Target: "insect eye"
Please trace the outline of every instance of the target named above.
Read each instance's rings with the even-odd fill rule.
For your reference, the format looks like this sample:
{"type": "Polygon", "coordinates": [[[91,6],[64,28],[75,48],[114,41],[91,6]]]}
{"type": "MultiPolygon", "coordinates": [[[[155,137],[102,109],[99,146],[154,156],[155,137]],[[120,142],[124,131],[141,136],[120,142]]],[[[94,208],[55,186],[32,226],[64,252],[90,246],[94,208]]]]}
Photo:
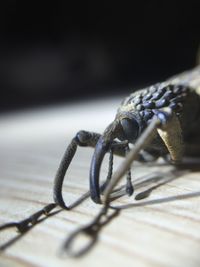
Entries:
{"type": "Polygon", "coordinates": [[[139,126],[138,122],[134,119],[125,118],[121,120],[121,123],[123,130],[125,136],[128,141],[133,142],[136,140],[139,134],[139,126]]]}

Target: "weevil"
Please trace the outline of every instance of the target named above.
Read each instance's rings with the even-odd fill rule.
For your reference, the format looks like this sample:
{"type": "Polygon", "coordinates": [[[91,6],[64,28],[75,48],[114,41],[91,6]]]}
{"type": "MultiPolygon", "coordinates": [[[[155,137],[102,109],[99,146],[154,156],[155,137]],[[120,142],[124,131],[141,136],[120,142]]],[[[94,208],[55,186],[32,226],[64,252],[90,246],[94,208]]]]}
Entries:
{"type": "MultiPolygon", "coordinates": [[[[179,163],[184,156],[200,156],[200,140],[199,136],[200,132],[200,68],[199,66],[194,69],[173,77],[168,80],[137,91],[133,93],[122,101],[114,120],[106,129],[102,135],[93,132],[79,131],[69,145],[62,160],[54,182],[54,199],[57,204],[64,208],[68,208],[65,203],[62,196],[62,188],[64,177],[78,146],[90,146],[95,148],[90,167],[90,195],[92,200],[96,203],[102,203],[101,194],[105,189],[109,183],[111,175],[109,175],[104,185],[100,187],[99,178],[100,168],[104,157],[107,152],[113,153],[125,157],[129,149],[128,144],[130,143],[134,145],[136,141],[140,141],[141,145],[139,150],[134,158],[139,161],[146,162],[144,161],[155,160],[161,157],[175,164],[179,163]],[[146,131],[147,127],[153,123],[153,118],[156,122],[149,134],[151,138],[147,145],[142,134],[146,131]]],[[[128,173],[126,188],[127,194],[131,195],[134,190],[131,180],[129,165],[126,170],[128,173]]]]}
{"type": "MultiPolygon", "coordinates": [[[[142,162],[154,161],[161,157],[174,164],[178,164],[184,156],[200,156],[200,65],[195,68],[171,78],[165,81],[134,92],[129,96],[123,100],[117,111],[114,121],[107,127],[102,135],[97,133],[84,131],[79,131],[72,140],[65,152],[60,164],[54,180],[53,192],[54,202],[48,205],[23,221],[10,223],[0,226],[0,231],[11,227],[15,227],[22,233],[26,231],[33,225],[39,222],[42,215],[49,215],[52,210],[58,206],[65,209],[70,209],[79,204],[85,197],[90,196],[94,203],[103,204],[103,208],[91,224],[73,233],[66,242],[64,247],[69,250],[72,242],[77,235],[82,232],[87,233],[90,237],[94,236],[96,241],[97,233],[102,226],[100,220],[107,214],[112,193],[115,186],[125,173],[127,174],[126,191],[127,195],[132,195],[134,191],[131,179],[131,173],[130,169],[131,163],[135,160],[142,162]],[[76,152],[78,146],[85,146],[94,147],[94,153],[91,161],[90,170],[90,189],[89,194],[87,194],[71,205],[66,205],[62,195],[62,188],[66,172],[76,152]],[[110,153],[108,175],[106,181],[101,185],[99,179],[101,166],[106,153],[110,153]],[[113,154],[126,157],[118,169],[112,176],[113,154]],[[134,145],[130,152],[129,144],[134,145]]],[[[74,256],[83,254],[88,249],[84,249],[74,256]]],[[[88,248],[94,243],[93,239],[87,248],[88,248]]],[[[8,245],[7,244],[1,247],[2,250],[8,245]]]]}

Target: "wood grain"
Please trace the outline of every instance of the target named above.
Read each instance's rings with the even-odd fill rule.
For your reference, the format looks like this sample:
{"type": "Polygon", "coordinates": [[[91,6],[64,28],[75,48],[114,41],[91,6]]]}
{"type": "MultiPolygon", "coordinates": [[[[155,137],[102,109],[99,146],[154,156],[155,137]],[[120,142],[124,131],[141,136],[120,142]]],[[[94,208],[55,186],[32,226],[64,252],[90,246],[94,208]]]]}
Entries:
{"type": "MultiPolygon", "coordinates": [[[[133,164],[133,177],[136,190],[134,196],[129,198],[125,196],[112,203],[122,207],[120,214],[101,230],[97,244],[88,254],[81,258],[75,259],[60,256],[59,252],[62,244],[73,230],[90,222],[101,208],[88,199],[72,211],[63,211],[38,224],[0,254],[0,266],[93,266],[120,266],[163,267],[167,266],[182,267],[200,267],[200,169],[198,161],[187,162],[179,170],[175,170],[173,166],[167,165],[160,161],[155,164],[144,165],[138,164],[133,164]],[[135,196],[147,189],[149,194],[144,200],[135,200],[135,196]]],[[[32,111],[25,113],[1,116],[0,121],[0,224],[23,219],[52,201],[52,188],[54,176],[63,152],[73,136],[78,130],[83,129],[101,132],[114,117],[116,108],[121,99],[112,100],[108,99],[94,102],[32,111]]],[[[88,148],[80,148],[67,175],[64,188],[65,201],[69,203],[88,190],[89,182],[88,178],[89,166],[93,150],[88,148]]],[[[11,229],[0,233],[0,245],[19,233],[11,229]]],[[[106,162],[102,169],[102,177],[106,176],[107,170],[106,162]]],[[[115,158],[115,168],[119,163],[121,158],[115,158]]]]}

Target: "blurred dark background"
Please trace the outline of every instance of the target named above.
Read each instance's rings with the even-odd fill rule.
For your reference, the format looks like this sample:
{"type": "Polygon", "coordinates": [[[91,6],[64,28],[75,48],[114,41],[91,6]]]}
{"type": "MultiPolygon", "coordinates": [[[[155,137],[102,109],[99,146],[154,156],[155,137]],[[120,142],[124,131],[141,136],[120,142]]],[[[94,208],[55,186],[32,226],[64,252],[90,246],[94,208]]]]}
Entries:
{"type": "Polygon", "coordinates": [[[92,98],[94,97],[129,93],[134,87],[143,86],[159,81],[184,70],[193,67],[195,63],[197,50],[200,42],[200,34],[199,1],[119,1],[119,3],[110,1],[53,1],[9,1],[1,1],[0,8],[0,110],[5,111],[47,104],[92,98]]]}

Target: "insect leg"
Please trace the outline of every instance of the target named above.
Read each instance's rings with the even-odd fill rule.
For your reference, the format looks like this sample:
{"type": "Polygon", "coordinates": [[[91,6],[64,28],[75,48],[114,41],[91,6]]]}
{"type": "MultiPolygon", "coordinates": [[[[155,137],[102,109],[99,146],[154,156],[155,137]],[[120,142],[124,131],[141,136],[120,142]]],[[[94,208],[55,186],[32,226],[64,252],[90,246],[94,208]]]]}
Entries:
{"type": "MultiPolygon", "coordinates": [[[[113,154],[117,154],[116,155],[125,157],[129,151],[128,141],[116,142],[115,140],[112,145],[111,145],[109,161],[109,168],[107,177],[106,181],[101,188],[101,192],[103,193],[112,176],[113,166],[113,154]]],[[[130,196],[133,194],[134,190],[131,179],[131,171],[130,168],[127,172],[127,174],[126,193],[130,196]]]]}
{"type": "MultiPolygon", "coordinates": [[[[126,193],[130,196],[133,194],[134,190],[134,189],[131,178],[131,168],[129,168],[127,172],[127,176],[126,180],[127,178],[126,189],[126,193]]],[[[127,155],[130,151],[130,149],[128,145],[127,145],[126,149],[126,153],[127,155]]]]}
{"type": "Polygon", "coordinates": [[[67,148],[64,154],[57,171],[54,181],[53,194],[55,203],[56,203],[61,207],[66,209],[70,209],[69,208],[65,203],[63,199],[62,192],[63,183],[66,172],[76,152],[77,148],[77,146],[89,146],[94,147],[96,144],[100,136],[100,134],[84,131],[79,131],[73,139],[67,148]]]}
{"type": "MultiPolygon", "coordinates": [[[[65,152],[61,161],[54,180],[53,194],[55,203],[56,203],[61,207],[66,209],[70,209],[70,206],[67,206],[64,201],[62,194],[62,190],[64,178],[67,170],[76,152],[78,146],[82,146],[95,147],[95,146],[101,135],[97,133],[84,131],[79,131],[73,139],[67,148],[65,152]]],[[[123,156],[125,155],[125,151],[124,144],[119,144],[115,141],[112,142],[113,146],[114,146],[111,153],[113,153],[117,155],[123,156]]],[[[110,180],[110,178],[112,174],[112,154],[110,157],[109,168],[109,172],[107,180],[110,180]]],[[[101,191],[103,191],[103,188],[101,188],[101,191]]]]}
{"type": "Polygon", "coordinates": [[[155,136],[157,127],[160,125],[160,120],[159,118],[155,116],[149,125],[135,144],[134,148],[131,150],[125,159],[113,175],[113,176],[110,182],[107,187],[106,187],[104,196],[103,201],[105,205],[109,202],[110,196],[111,193],[113,189],[118,183],[123,176],[129,169],[131,165],[132,162],[137,159],[140,152],[143,149],[152,141],[155,136]]]}
{"type": "Polygon", "coordinates": [[[103,195],[103,191],[104,191],[112,176],[113,170],[113,150],[111,147],[110,151],[109,160],[108,174],[105,182],[101,187],[101,192],[103,195]]]}
{"type": "MultiPolygon", "coordinates": [[[[62,201],[62,195],[61,193],[64,176],[75,153],[78,145],[80,146],[84,146],[88,145],[93,147],[96,143],[100,136],[100,134],[95,133],[91,133],[83,131],[81,131],[77,133],[77,134],[72,140],[65,153],[61,162],[55,179],[54,186],[54,193],[55,191],[54,199],[55,203],[51,203],[47,205],[27,218],[19,222],[6,223],[6,224],[0,226],[0,231],[2,231],[8,228],[15,227],[19,230],[20,233],[23,233],[30,229],[32,226],[38,223],[43,219],[41,219],[44,215],[48,216],[52,214],[52,210],[58,206],[59,204],[62,208],[63,207],[61,204],[65,205],[64,200],[60,205],[60,201],[62,201]],[[60,191],[61,197],[59,194],[59,189],[60,191]]],[[[77,205],[83,201],[87,196],[87,194],[85,194],[85,195],[81,197],[74,203],[70,207],[66,207],[64,208],[69,209],[73,206],[77,205]]],[[[2,249],[0,246],[0,250],[2,249]]],[[[89,193],[88,196],[90,195],[89,193]]]]}

